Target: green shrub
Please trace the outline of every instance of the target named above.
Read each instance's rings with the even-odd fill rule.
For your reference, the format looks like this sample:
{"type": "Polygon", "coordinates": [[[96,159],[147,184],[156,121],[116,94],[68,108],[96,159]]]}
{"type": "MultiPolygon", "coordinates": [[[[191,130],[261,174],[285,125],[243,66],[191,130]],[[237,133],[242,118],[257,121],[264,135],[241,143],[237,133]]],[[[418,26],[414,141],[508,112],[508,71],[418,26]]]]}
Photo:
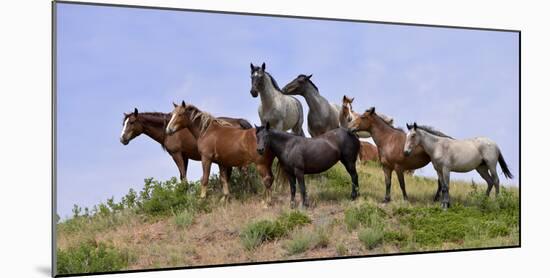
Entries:
{"type": "Polygon", "coordinates": [[[336,251],[339,256],[344,256],[348,254],[348,250],[346,246],[344,245],[346,244],[340,243],[336,245],[336,251]]]}
{"type": "Polygon", "coordinates": [[[100,272],[115,271],[127,268],[129,256],[127,252],[120,251],[113,247],[102,242],[97,243],[93,240],[89,240],[83,242],[76,246],[63,250],[57,249],[57,270],[58,274],[72,274],[96,272],[100,272]]]}
{"type": "Polygon", "coordinates": [[[186,210],[175,213],[174,214],[174,224],[179,228],[186,228],[190,226],[193,222],[194,217],[193,213],[186,210]]]}
{"type": "Polygon", "coordinates": [[[267,220],[262,220],[246,225],[240,235],[241,241],[246,250],[253,250],[265,241],[273,240],[284,236],[290,233],[295,228],[311,222],[310,218],[302,212],[296,211],[291,211],[293,212],[281,214],[275,221],[267,220]]]}
{"type": "Polygon", "coordinates": [[[372,249],[381,243],[382,243],[384,237],[384,233],[382,229],[378,228],[372,228],[368,227],[359,231],[358,236],[359,239],[367,249],[372,249]]]}
{"type": "Polygon", "coordinates": [[[137,204],[141,211],[146,214],[154,216],[161,215],[167,215],[174,211],[181,211],[185,210],[192,211],[207,211],[208,209],[206,202],[198,198],[198,194],[196,189],[199,185],[196,183],[177,182],[177,179],[174,177],[169,180],[164,182],[157,181],[151,178],[145,179],[144,187],[140,194],[137,204]]]}
{"type": "Polygon", "coordinates": [[[361,206],[348,209],[345,212],[344,221],[348,229],[351,230],[355,229],[360,226],[371,227],[379,227],[384,225],[384,220],[386,216],[385,212],[381,209],[366,203],[361,206]]]}
{"type": "Polygon", "coordinates": [[[290,256],[291,255],[302,253],[309,249],[312,245],[314,241],[314,239],[311,234],[304,233],[300,233],[296,235],[292,238],[292,239],[286,242],[283,247],[287,252],[290,256]]]}

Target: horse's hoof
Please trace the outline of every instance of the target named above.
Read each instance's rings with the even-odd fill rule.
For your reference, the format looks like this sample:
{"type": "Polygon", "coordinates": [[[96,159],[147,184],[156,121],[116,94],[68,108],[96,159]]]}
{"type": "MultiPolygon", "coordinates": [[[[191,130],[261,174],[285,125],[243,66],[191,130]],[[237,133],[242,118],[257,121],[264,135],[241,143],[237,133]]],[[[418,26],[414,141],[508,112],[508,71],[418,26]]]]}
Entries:
{"type": "Polygon", "coordinates": [[[391,198],[386,197],[385,199],[384,197],[383,203],[386,203],[384,204],[389,203],[391,202],[391,198]]]}
{"type": "Polygon", "coordinates": [[[446,202],[442,202],[441,204],[441,208],[444,210],[448,210],[446,209],[450,208],[450,203],[446,202]]]}
{"type": "Polygon", "coordinates": [[[351,196],[351,200],[356,200],[359,195],[359,193],[354,191],[355,192],[352,192],[351,196]]]}
{"type": "Polygon", "coordinates": [[[440,197],[438,196],[434,196],[433,200],[434,202],[438,202],[440,199],[440,197]]]}
{"type": "Polygon", "coordinates": [[[290,207],[291,209],[295,209],[296,207],[296,202],[295,201],[291,201],[290,203],[290,207]]]}

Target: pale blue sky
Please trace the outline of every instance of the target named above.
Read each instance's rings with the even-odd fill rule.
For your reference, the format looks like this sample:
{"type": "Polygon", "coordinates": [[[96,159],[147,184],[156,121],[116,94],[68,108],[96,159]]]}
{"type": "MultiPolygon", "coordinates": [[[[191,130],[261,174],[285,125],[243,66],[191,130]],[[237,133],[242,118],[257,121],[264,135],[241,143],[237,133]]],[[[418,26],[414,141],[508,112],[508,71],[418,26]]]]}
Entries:
{"type": "MultiPolygon", "coordinates": [[[[431,125],[457,138],[488,136],[498,143],[515,177],[513,181],[501,179],[507,184],[517,184],[519,173],[519,126],[518,33],[393,25],[232,15],[128,8],[57,4],[58,158],[58,213],[63,217],[69,215],[73,204],[92,206],[112,196],[118,199],[131,188],[141,189],[144,177],[163,179],[179,175],[175,164],[156,142],[143,135],[124,147],[119,141],[122,124],[122,113],[132,110],[170,112],[172,100],[178,102],[182,99],[218,116],[241,117],[259,125],[257,110],[259,99],[250,97],[249,63],[260,64],[264,62],[281,87],[301,73],[314,74],[312,79],[329,102],[340,103],[343,93],[355,97],[354,108],[359,112],[376,105],[377,111],[393,116],[398,127],[413,121],[431,125]]],[[[192,160],[189,167],[189,178],[195,180],[201,176],[200,163],[192,160]]],[[[452,179],[480,179],[476,173],[464,174],[452,173],[452,179]]],[[[433,166],[429,165],[416,173],[420,175],[434,176],[433,166]]],[[[368,190],[368,185],[361,184],[361,190],[368,190]]],[[[301,99],[307,114],[307,104],[301,99]]]]}

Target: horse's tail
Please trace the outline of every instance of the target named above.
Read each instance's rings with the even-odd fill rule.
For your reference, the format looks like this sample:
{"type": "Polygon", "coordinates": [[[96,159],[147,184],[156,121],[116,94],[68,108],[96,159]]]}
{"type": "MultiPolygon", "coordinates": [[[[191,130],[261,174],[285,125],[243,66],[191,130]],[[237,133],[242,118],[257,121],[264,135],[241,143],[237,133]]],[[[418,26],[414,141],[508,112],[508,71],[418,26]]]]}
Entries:
{"type": "Polygon", "coordinates": [[[242,129],[251,129],[252,127],[251,123],[245,119],[240,118],[239,120],[238,118],[238,122],[242,129]]]}
{"type": "Polygon", "coordinates": [[[514,177],[513,176],[509,169],[507,164],[505,161],[503,156],[501,152],[499,150],[499,154],[498,161],[506,178],[510,179],[514,177]]]}

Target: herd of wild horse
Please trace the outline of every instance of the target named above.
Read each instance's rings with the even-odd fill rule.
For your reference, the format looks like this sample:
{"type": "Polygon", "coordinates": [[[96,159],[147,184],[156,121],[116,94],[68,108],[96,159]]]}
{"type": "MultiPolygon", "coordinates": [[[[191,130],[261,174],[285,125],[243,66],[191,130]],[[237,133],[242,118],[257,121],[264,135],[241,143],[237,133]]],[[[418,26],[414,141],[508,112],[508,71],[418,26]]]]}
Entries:
{"type": "Polygon", "coordinates": [[[446,208],[450,206],[449,192],[450,172],[468,172],[475,169],[488,184],[486,195],[490,194],[492,187],[499,193],[499,179],[496,166],[499,162],[505,177],[513,178],[497,144],[484,136],[463,140],[455,139],[429,126],[407,124],[408,132],[393,126],[393,118],[376,112],[374,106],[361,114],[352,111],[353,98],[344,96],[340,107],[330,103],[319,93],[318,87],[311,81],[312,75],[299,75],[281,90],[274,78],[267,72],[264,63],[260,66],[250,65],[251,75],[251,94],[255,99],[259,95],[261,100],[258,109],[261,127],[254,127],[245,119],[214,116],[190,104],[175,104],[172,113],[140,113],[136,108],[132,113],[124,114],[123,127],[120,142],[125,145],[141,134],[146,134],[161,145],[171,155],[179,170],[181,180],[185,180],[189,159],[201,161],[203,173],[201,181],[201,198],[205,198],[212,162],[218,165],[225,200],[229,197],[229,183],[233,166],[242,168],[254,163],[264,185],[267,205],[271,203],[271,186],[274,181],[272,167],[274,159],[278,158],[278,165],[288,180],[291,193],[291,206],[295,207],[296,182],[300,189],[302,207],[308,206],[304,175],[324,172],[340,161],[351,177],[352,185],[351,199],[358,197],[359,184],[356,165],[358,156],[363,160],[377,160],[381,163],[385,178],[386,191],[384,202],[390,201],[392,171],[396,173],[404,200],[408,199],[405,187],[404,172],[421,168],[431,162],[438,175],[438,187],[433,201],[441,200],[442,207],[446,208]],[[302,105],[294,95],[301,95],[309,106],[307,126],[311,138],[306,138],[302,128],[304,118],[302,105]],[[371,136],[376,146],[360,140],[371,136]]]}

